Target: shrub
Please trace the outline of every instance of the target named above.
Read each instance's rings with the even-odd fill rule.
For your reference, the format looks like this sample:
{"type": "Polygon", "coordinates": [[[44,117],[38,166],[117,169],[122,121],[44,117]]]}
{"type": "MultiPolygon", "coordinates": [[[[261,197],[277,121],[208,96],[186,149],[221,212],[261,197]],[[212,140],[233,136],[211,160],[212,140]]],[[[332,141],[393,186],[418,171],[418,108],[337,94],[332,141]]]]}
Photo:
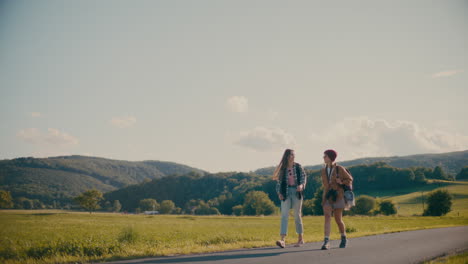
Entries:
{"type": "Polygon", "coordinates": [[[133,227],[125,227],[120,233],[118,237],[118,241],[122,243],[130,243],[128,244],[135,243],[138,239],[139,235],[133,227]]]}
{"type": "Polygon", "coordinates": [[[357,198],[355,207],[352,208],[353,213],[361,215],[368,215],[374,208],[376,203],[374,198],[373,198],[369,196],[363,195],[358,198],[357,198]]]}
{"type": "Polygon", "coordinates": [[[314,200],[312,199],[308,199],[310,200],[304,200],[303,207],[303,215],[314,215],[314,200]]]}
{"type": "Polygon", "coordinates": [[[381,214],[388,215],[395,215],[397,212],[395,204],[391,201],[389,200],[385,200],[379,203],[379,211],[381,214]]]}
{"type": "Polygon", "coordinates": [[[441,216],[446,214],[451,211],[452,201],[452,197],[448,191],[449,190],[436,190],[428,195],[427,202],[428,206],[425,210],[423,215],[426,216],[441,216]]]}
{"type": "Polygon", "coordinates": [[[271,201],[266,193],[261,191],[250,191],[245,197],[245,201],[243,207],[243,213],[246,215],[270,215],[274,213],[276,208],[273,202],[271,201]]]}

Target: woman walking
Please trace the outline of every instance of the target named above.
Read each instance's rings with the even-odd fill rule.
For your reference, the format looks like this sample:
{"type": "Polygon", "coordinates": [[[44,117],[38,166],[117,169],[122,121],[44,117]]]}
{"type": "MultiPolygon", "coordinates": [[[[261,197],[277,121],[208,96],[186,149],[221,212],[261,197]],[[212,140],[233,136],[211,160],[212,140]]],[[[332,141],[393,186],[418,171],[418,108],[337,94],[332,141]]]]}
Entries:
{"type": "Polygon", "coordinates": [[[338,166],[335,162],[337,156],[337,152],[331,149],[325,151],[323,158],[326,165],[321,171],[321,175],[323,186],[323,193],[322,204],[325,218],[324,231],[324,243],[321,250],[326,250],[330,247],[329,242],[331,226],[331,218],[333,214],[341,234],[341,239],[340,248],[346,248],[347,241],[345,225],[342,219],[343,211],[345,209],[346,205],[344,197],[344,188],[347,186],[351,186],[353,179],[344,167],[338,166]]]}
{"type": "Polygon", "coordinates": [[[294,246],[299,246],[304,244],[303,237],[302,209],[303,195],[303,190],[305,189],[306,181],[306,175],[301,165],[294,162],[295,155],[294,150],[286,149],[281,160],[274,173],[273,179],[277,181],[276,190],[277,193],[281,202],[281,224],[280,233],[281,239],[276,242],[279,247],[284,248],[285,246],[285,237],[287,236],[288,226],[289,210],[293,207],[295,222],[296,232],[298,235],[298,241],[294,246]]]}

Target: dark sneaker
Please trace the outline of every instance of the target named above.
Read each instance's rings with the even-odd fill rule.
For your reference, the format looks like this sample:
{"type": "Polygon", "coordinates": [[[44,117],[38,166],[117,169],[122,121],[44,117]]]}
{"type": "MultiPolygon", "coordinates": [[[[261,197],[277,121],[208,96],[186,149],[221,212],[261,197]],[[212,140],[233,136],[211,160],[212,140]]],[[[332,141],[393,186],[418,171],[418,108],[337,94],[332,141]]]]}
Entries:
{"type": "Polygon", "coordinates": [[[277,242],[276,240],[276,245],[282,248],[285,248],[285,242],[282,240],[278,240],[277,242]]]}
{"type": "Polygon", "coordinates": [[[328,250],[330,246],[329,239],[325,238],[324,240],[324,244],[323,244],[321,249],[324,250],[328,250]]]}
{"type": "Polygon", "coordinates": [[[339,246],[341,248],[346,248],[347,240],[346,236],[342,236],[341,238],[341,242],[339,246]]]}

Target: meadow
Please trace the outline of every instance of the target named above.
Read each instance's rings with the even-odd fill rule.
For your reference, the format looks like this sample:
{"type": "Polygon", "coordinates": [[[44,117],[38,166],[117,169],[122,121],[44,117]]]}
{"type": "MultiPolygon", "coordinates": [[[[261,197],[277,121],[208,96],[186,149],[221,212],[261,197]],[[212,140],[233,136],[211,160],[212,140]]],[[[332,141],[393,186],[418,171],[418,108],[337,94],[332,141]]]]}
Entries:
{"type": "MultiPolygon", "coordinates": [[[[171,215],[129,215],[106,213],[88,213],[57,211],[23,211],[5,210],[0,212],[0,263],[54,263],[99,261],[152,256],[160,256],[219,251],[233,249],[273,246],[279,231],[279,216],[255,217],[201,216],[171,215]]],[[[449,216],[439,217],[365,216],[348,216],[346,220],[349,238],[361,236],[419,229],[468,225],[468,218],[449,216]]],[[[304,217],[305,237],[306,242],[319,241],[323,239],[323,218],[319,216],[304,217]]],[[[288,242],[292,243],[297,239],[293,227],[293,221],[290,221],[290,236],[288,242]]],[[[338,239],[337,229],[334,225],[332,239],[338,239]]]]}
{"type": "Polygon", "coordinates": [[[446,189],[453,197],[452,211],[447,214],[447,216],[459,216],[468,217],[468,181],[453,181],[429,180],[431,184],[414,188],[404,188],[396,190],[372,192],[367,192],[366,194],[383,200],[388,199],[393,201],[396,205],[398,209],[398,215],[403,216],[407,216],[422,215],[423,211],[423,206],[427,209],[427,203],[425,202],[428,194],[432,191],[440,189],[446,189]]]}
{"type": "MultiPolygon", "coordinates": [[[[55,210],[0,210],[0,263],[80,263],[152,256],[162,256],[219,251],[235,249],[273,246],[278,237],[280,216],[241,217],[225,216],[161,215],[139,215],[112,213],[90,213],[55,210]]],[[[349,238],[386,233],[422,229],[468,225],[468,181],[451,182],[434,181],[421,189],[401,189],[394,191],[366,193],[380,199],[392,199],[398,207],[398,214],[394,216],[345,216],[349,238]],[[442,217],[422,217],[422,194],[426,195],[431,191],[441,188],[447,189],[453,196],[452,212],[442,217]]],[[[323,237],[323,216],[308,216],[303,218],[305,231],[304,237],[306,242],[322,241],[323,237]]],[[[290,232],[287,242],[292,243],[298,238],[294,231],[294,224],[291,217],[289,228],[290,232]]],[[[332,239],[338,239],[337,228],[333,223],[332,230],[332,239]]]]}

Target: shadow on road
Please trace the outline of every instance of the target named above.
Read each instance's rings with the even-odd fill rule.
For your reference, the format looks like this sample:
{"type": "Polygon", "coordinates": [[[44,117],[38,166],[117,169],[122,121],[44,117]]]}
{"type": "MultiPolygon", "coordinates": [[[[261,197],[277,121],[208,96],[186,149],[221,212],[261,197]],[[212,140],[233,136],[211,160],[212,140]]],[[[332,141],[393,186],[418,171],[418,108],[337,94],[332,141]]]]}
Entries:
{"type": "Polygon", "coordinates": [[[241,250],[234,252],[229,252],[234,254],[211,255],[207,255],[186,257],[170,257],[158,259],[144,260],[134,262],[132,263],[151,264],[178,263],[202,262],[209,261],[217,261],[235,259],[243,259],[258,258],[280,256],[278,255],[293,253],[301,252],[320,251],[320,249],[294,250],[282,249],[262,248],[247,251],[241,250]],[[262,253],[266,250],[275,250],[275,252],[267,253],[262,253]],[[243,251],[249,253],[242,253],[243,251]]]}

